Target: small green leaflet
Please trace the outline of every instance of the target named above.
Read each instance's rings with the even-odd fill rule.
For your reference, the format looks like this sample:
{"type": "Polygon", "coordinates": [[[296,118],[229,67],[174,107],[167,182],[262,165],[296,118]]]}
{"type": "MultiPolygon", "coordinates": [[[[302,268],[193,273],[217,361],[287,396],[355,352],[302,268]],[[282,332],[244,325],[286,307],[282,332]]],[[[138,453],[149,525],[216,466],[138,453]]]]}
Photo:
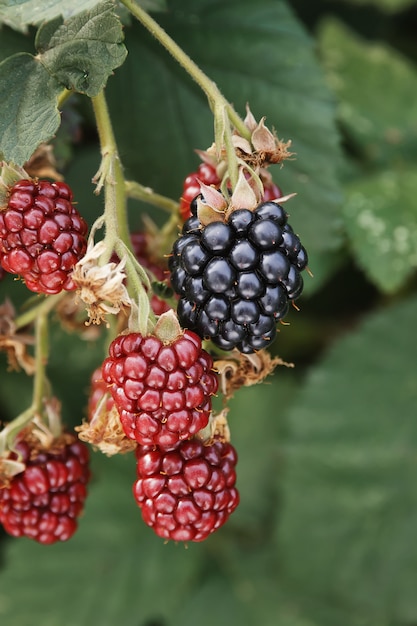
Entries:
{"type": "Polygon", "coordinates": [[[327,72],[329,81],[340,101],[338,114],[345,131],[366,158],[385,166],[395,159],[409,160],[410,155],[414,155],[417,138],[417,74],[415,66],[404,56],[394,49],[380,43],[368,42],[337,20],[329,19],[322,23],[319,37],[321,53],[327,72]]]}
{"type": "Polygon", "coordinates": [[[60,117],[56,104],[58,96],[62,89],[61,85],[49,75],[45,68],[32,55],[25,53],[20,53],[9,58],[0,64],[0,100],[2,104],[2,115],[0,119],[0,145],[3,158],[21,165],[27,161],[40,143],[47,140],[55,133],[60,123],[60,117]],[[14,77],[15,84],[19,85],[19,90],[11,90],[7,80],[10,76],[14,77]]]}
{"type": "MultiPolygon", "coordinates": [[[[313,368],[288,415],[288,437],[281,450],[285,472],[279,476],[284,506],[277,525],[277,537],[282,566],[281,577],[290,583],[296,596],[310,597],[310,605],[333,607],[346,613],[348,625],[387,626],[415,624],[417,619],[417,598],[415,592],[417,565],[417,551],[414,538],[417,521],[416,414],[417,392],[415,362],[417,343],[415,324],[417,313],[417,297],[412,297],[370,316],[350,334],[335,342],[319,364],[313,368]]],[[[336,619],[329,623],[340,625],[341,621],[336,619]]]]}
{"type": "Polygon", "coordinates": [[[99,3],[99,0],[43,0],[41,4],[38,0],[6,0],[4,7],[0,2],[0,21],[14,29],[23,32],[27,32],[28,25],[33,24],[38,24],[44,21],[48,21],[61,15],[66,19],[74,16],[82,11],[90,10],[99,3]]]}
{"type": "Polygon", "coordinates": [[[57,104],[59,94],[66,88],[92,97],[97,95],[104,87],[113,70],[122,64],[127,54],[123,41],[123,33],[120,21],[114,12],[113,2],[105,1],[90,11],[85,11],[66,21],[60,18],[45,24],[38,31],[35,43],[39,53],[36,57],[20,53],[4,60],[0,65],[0,100],[2,104],[2,115],[0,119],[0,152],[5,160],[21,165],[28,160],[40,143],[50,139],[59,127],[60,119],[57,104]],[[10,76],[16,88],[11,91],[10,76]]]}

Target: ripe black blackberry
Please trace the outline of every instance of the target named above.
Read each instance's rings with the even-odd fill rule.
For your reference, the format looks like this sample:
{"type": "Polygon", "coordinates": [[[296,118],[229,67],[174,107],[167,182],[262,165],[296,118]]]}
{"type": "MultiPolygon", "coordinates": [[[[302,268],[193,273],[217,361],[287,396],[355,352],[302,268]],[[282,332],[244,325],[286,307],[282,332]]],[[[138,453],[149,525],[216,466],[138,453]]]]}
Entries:
{"type": "Polygon", "coordinates": [[[182,234],[174,244],[170,258],[171,284],[180,297],[178,305],[178,316],[182,326],[194,331],[203,338],[210,338],[216,345],[225,350],[236,348],[243,353],[251,353],[270,345],[276,334],[276,322],[284,318],[288,311],[289,301],[294,300],[301,294],[303,287],[301,272],[307,265],[307,254],[298,237],[287,222],[288,215],[280,204],[270,201],[261,203],[252,211],[244,208],[233,211],[227,221],[214,221],[203,227],[197,215],[197,198],[191,205],[191,216],[183,225],[182,234]]]}

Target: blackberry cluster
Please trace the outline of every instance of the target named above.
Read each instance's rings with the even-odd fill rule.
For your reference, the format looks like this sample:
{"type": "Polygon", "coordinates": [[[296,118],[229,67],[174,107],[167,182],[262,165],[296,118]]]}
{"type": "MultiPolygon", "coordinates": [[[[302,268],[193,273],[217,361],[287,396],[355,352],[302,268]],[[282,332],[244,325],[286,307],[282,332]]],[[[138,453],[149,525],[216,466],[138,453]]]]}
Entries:
{"type": "Polygon", "coordinates": [[[272,342],[276,334],[276,322],[287,314],[290,300],[295,300],[301,293],[304,286],[301,272],[307,265],[307,252],[287,221],[288,216],[282,206],[272,201],[263,202],[253,211],[239,208],[230,215],[228,222],[213,222],[203,227],[197,216],[197,203],[195,198],[191,206],[192,215],[183,225],[182,234],[174,244],[169,263],[172,287],[179,294],[178,315],[181,325],[197,333],[200,337],[209,338],[219,347],[225,350],[236,348],[243,353],[251,353],[266,347],[272,342]]]}

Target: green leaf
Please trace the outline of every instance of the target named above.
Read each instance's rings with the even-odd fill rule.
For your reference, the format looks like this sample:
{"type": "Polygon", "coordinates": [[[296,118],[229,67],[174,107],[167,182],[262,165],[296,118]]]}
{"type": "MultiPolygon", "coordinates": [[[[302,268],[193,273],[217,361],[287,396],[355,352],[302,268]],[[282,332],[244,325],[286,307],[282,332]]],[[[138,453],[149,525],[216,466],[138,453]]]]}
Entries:
{"type": "Polygon", "coordinates": [[[250,614],[238,591],[233,585],[229,579],[219,576],[210,578],[196,589],[195,595],[189,597],[187,604],[178,616],[173,616],[175,626],[194,626],[198,623],[201,626],[211,626],[215,624],[219,626],[255,626],[250,614]],[[202,610],[202,607],[207,607],[207,610],[202,610]]]}
{"type": "Polygon", "coordinates": [[[48,23],[41,27],[38,32],[35,43],[37,48],[40,52],[39,58],[48,71],[64,86],[68,89],[83,93],[91,97],[96,96],[105,85],[110,74],[124,62],[127,52],[123,42],[124,37],[120,21],[114,12],[114,3],[106,1],[96,6],[90,11],[84,11],[73,18],[63,22],[62,18],[57,18],[52,24],[48,23]]]}
{"type": "Polygon", "coordinates": [[[415,449],[417,441],[415,359],[417,351],[417,337],[414,331],[417,312],[417,297],[369,317],[354,333],[335,344],[322,361],[311,373],[289,414],[287,444],[282,450],[285,460],[285,475],[280,479],[285,504],[277,530],[278,545],[281,553],[282,575],[296,594],[302,592],[316,602],[344,609],[354,623],[383,626],[415,623],[417,618],[417,601],[415,593],[415,579],[417,571],[417,551],[414,540],[417,521],[417,502],[415,449]]]}
{"type": "MultiPolygon", "coordinates": [[[[0,27],[2,22],[16,30],[23,32],[27,32],[29,25],[35,25],[45,21],[50,21],[61,15],[64,19],[72,17],[84,11],[93,9],[102,0],[43,0],[41,4],[38,0],[2,0],[0,3],[0,27]]],[[[149,11],[162,11],[166,10],[166,0],[141,0],[137,3],[149,11]]],[[[115,6],[116,10],[120,11],[120,6],[115,6]]]]}
{"type": "MultiPolygon", "coordinates": [[[[287,205],[293,223],[307,248],[319,252],[337,249],[341,243],[341,195],[338,181],[337,166],[340,156],[337,132],[334,121],[334,103],[316,59],[312,41],[285,2],[266,0],[230,0],[226,2],[203,0],[176,0],[168,3],[169,11],[158,16],[159,22],[176,41],[218,85],[240,114],[245,115],[245,106],[248,101],[256,118],[266,115],[268,125],[275,127],[280,138],[293,141],[292,147],[296,154],[296,159],[270,171],[285,193],[297,192],[298,196],[287,205]]],[[[118,72],[108,86],[109,101],[123,160],[132,177],[140,176],[141,182],[171,197],[180,197],[184,178],[199,164],[193,149],[206,149],[213,141],[213,120],[203,95],[161,46],[137,24],[126,31],[126,42],[129,52],[123,72],[118,72]]]]}
{"type": "Polygon", "coordinates": [[[38,31],[35,43],[40,52],[36,58],[28,54],[17,54],[0,63],[0,96],[2,104],[2,115],[0,121],[0,149],[4,159],[21,165],[28,160],[41,142],[50,140],[60,125],[60,116],[57,107],[57,98],[64,88],[75,90],[91,97],[98,94],[115,68],[122,64],[127,53],[123,41],[123,32],[119,18],[115,15],[113,2],[103,2],[91,11],[85,11],[65,22],[60,18],[45,24],[38,31]],[[13,90],[9,83],[13,75],[13,90]]]}
{"type": "Polygon", "coordinates": [[[40,2],[37,0],[8,0],[4,6],[0,5],[0,21],[15,29],[23,32],[27,32],[27,26],[31,24],[38,24],[44,21],[52,20],[61,15],[66,19],[72,17],[78,13],[91,9],[98,4],[101,0],[43,0],[40,2]]]}
{"type": "Polygon", "coordinates": [[[386,171],[352,182],[348,187],[347,201],[344,208],[346,228],[357,259],[365,273],[382,291],[390,293],[401,288],[415,271],[417,264],[417,212],[415,208],[415,200],[417,193],[417,182],[414,168],[402,171],[386,171]]]}
{"type": "Polygon", "coordinates": [[[60,123],[60,116],[57,107],[57,99],[62,88],[41,63],[31,55],[26,53],[21,53],[8,58],[0,64],[0,101],[2,105],[2,114],[0,118],[0,152],[5,160],[12,161],[20,165],[27,161],[41,142],[49,140],[56,131],[60,123]],[[15,87],[11,88],[10,79],[12,75],[15,87]]]}
{"type": "Polygon", "coordinates": [[[370,159],[387,163],[400,156],[404,158],[417,153],[417,73],[414,65],[393,49],[383,44],[369,43],[362,40],[340,22],[331,19],[324,22],[320,32],[319,41],[330,83],[340,100],[339,113],[341,121],[349,134],[370,159]]]}
{"type": "Polygon", "coordinates": [[[293,595],[284,587],[280,574],[280,556],[270,544],[261,548],[257,547],[252,549],[247,546],[240,546],[240,551],[234,554],[224,546],[222,553],[218,555],[217,567],[212,567],[210,572],[193,590],[179,614],[173,616],[172,626],[193,626],[197,623],[202,626],[271,626],[357,626],[364,626],[341,611],[329,606],[322,606],[306,601],[302,595],[293,595]],[[209,607],[205,612],[201,607],[209,607]]]}

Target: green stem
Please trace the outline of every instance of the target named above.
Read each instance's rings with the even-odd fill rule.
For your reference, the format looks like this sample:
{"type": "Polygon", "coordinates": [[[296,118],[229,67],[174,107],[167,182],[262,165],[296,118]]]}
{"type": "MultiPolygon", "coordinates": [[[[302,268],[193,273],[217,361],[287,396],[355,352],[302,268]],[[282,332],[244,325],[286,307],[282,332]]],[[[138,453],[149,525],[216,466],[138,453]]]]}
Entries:
{"type": "Polygon", "coordinates": [[[13,450],[15,440],[21,430],[31,422],[34,416],[34,408],[32,405],[11,422],[4,427],[0,433],[0,457],[7,450],[13,450]]]}
{"type": "Polygon", "coordinates": [[[57,103],[58,110],[62,108],[66,101],[74,92],[70,90],[66,89],[65,89],[59,94],[58,98],[57,103]]]}
{"type": "Polygon", "coordinates": [[[96,178],[98,179],[97,192],[104,184],[105,194],[105,208],[104,213],[106,253],[101,256],[100,263],[106,263],[114,252],[126,262],[125,269],[127,277],[128,291],[132,301],[131,314],[129,324],[130,329],[145,335],[154,327],[155,317],[151,309],[148,293],[151,287],[147,274],[135,258],[132,248],[127,216],[126,195],[126,185],[104,93],[103,91],[92,100],[100,142],[102,157],[102,162],[96,178]]]}
{"type": "Polygon", "coordinates": [[[49,313],[67,293],[64,291],[59,294],[48,296],[35,306],[26,311],[20,315],[15,319],[15,324],[16,330],[23,328],[34,321],[39,315],[43,315],[49,313]]]}
{"type": "Polygon", "coordinates": [[[109,256],[116,240],[121,239],[130,248],[130,240],[126,206],[126,197],[124,177],[105,96],[102,90],[98,95],[92,98],[92,102],[101,146],[102,162],[99,172],[98,190],[104,185],[105,192],[105,210],[106,238],[109,245],[109,256]]]}
{"type": "Polygon", "coordinates": [[[126,263],[125,268],[128,281],[128,291],[133,301],[129,325],[130,332],[139,332],[144,336],[152,331],[156,321],[156,317],[152,310],[147,290],[151,289],[150,281],[145,271],[137,261],[132,252],[124,246],[124,243],[119,241],[116,245],[116,252],[120,258],[125,258],[126,263]]]}
{"type": "Polygon", "coordinates": [[[213,111],[214,111],[216,104],[225,106],[229,120],[243,137],[250,139],[250,132],[245,125],[243,121],[230,104],[221,93],[217,86],[178,45],[154,19],[133,0],[120,0],[126,7],[159,42],[187,72],[200,87],[205,94],[213,111]]]}
{"type": "Polygon", "coordinates": [[[127,196],[133,199],[140,200],[159,208],[169,213],[178,213],[178,203],[170,198],[164,196],[156,193],[151,189],[141,185],[135,181],[125,181],[125,187],[127,196]]]}
{"type": "Polygon", "coordinates": [[[43,406],[45,394],[46,382],[46,378],[45,374],[48,355],[48,321],[46,312],[41,312],[36,319],[36,327],[35,336],[36,340],[35,355],[35,373],[34,377],[32,401],[31,406],[24,411],[7,425],[0,433],[0,455],[7,449],[13,449],[13,445],[16,438],[23,428],[29,424],[35,416],[43,414],[43,406]]]}
{"type": "Polygon", "coordinates": [[[238,160],[232,138],[232,130],[227,118],[227,113],[224,106],[216,107],[215,136],[215,140],[216,146],[220,147],[224,145],[226,150],[228,169],[228,176],[233,190],[237,183],[239,174],[238,165],[238,160]]]}

